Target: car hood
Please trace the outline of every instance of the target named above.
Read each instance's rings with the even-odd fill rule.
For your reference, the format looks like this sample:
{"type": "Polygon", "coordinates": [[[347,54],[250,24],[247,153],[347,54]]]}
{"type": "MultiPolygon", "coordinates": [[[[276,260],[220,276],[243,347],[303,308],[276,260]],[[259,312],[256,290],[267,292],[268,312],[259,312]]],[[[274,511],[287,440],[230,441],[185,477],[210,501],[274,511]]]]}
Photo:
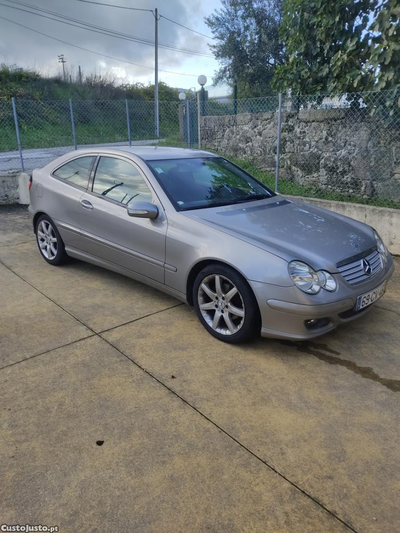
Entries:
{"type": "Polygon", "coordinates": [[[182,214],[223,231],[257,246],[261,247],[289,261],[296,259],[304,261],[316,269],[321,268],[328,269],[332,272],[337,271],[335,264],[376,246],[372,228],[355,220],[303,202],[296,202],[280,196],[275,196],[269,199],[228,206],[187,211],[182,214]]]}

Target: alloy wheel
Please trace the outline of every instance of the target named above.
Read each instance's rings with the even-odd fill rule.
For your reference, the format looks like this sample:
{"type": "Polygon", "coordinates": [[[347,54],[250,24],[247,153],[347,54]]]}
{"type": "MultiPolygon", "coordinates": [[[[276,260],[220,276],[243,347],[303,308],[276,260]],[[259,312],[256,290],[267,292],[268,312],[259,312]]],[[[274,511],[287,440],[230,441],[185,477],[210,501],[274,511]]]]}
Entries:
{"type": "Polygon", "coordinates": [[[46,220],[42,220],[38,225],[37,234],[37,238],[39,246],[41,252],[45,258],[51,261],[55,259],[57,255],[58,249],[58,243],[56,235],[53,227],[50,222],[46,220]]]}
{"type": "Polygon", "coordinates": [[[243,325],[245,318],[245,307],[243,299],[238,289],[234,283],[226,277],[219,274],[213,274],[205,277],[199,286],[198,291],[198,303],[200,311],[204,319],[211,328],[220,334],[225,335],[232,335],[238,332],[243,325]]]}

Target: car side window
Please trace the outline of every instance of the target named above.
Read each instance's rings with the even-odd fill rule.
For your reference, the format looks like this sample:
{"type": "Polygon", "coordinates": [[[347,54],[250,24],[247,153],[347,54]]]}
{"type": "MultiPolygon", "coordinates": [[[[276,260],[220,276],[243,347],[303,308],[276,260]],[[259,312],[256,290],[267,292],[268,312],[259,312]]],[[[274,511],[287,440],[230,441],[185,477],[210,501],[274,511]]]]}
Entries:
{"type": "Polygon", "coordinates": [[[151,202],[152,198],[152,193],[138,170],[130,163],[122,159],[111,157],[102,156],[98,163],[94,179],[93,188],[93,192],[126,205],[132,201],[144,201],[151,202]]]}
{"type": "Polygon", "coordinates": [[[74,159],[63,165],[53,172],[53,175],[65,181],[81,187],[86,189],[88,185],[89,178],[95,157],[93,156],[87,156],[85,157],[81,157],[74,159]]]}

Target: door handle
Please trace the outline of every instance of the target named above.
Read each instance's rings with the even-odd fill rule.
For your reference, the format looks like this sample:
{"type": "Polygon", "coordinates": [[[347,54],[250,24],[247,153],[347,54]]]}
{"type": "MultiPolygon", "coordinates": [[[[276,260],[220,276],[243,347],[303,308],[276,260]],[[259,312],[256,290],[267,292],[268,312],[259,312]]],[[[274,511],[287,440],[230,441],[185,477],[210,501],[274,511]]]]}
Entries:
{"type": "Polygon", "coordinates": [[[87,200],[84,199],[80,201],[80,202],[83,208],[91,210],[93,209],[93,207],[92,203],[87,200]]]}

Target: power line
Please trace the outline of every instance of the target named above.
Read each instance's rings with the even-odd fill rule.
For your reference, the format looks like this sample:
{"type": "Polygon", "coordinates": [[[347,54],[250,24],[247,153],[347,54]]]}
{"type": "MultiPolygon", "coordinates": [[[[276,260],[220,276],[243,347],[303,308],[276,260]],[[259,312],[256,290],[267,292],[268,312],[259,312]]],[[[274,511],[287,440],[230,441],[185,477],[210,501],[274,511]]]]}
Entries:
{"type": "MultiPolygon", "coordinates": [[[[27,3],[21,2],[17,0],[5,0],[7,1],[16,4],[24,6],[42,12],[53,15],[60,18],[74,22],[76,22],[81,25],[97,29],[117,35],[119,35],[131,39],[136,39],[141,42],[145,42],[151,44],[155,44],[150,40],[138,37],[132,37],[131,35],[120,32],[89,23],[52,11],[27,3]]],[[[12,7],[11,5],[6,7],[12,7]]],[[[13,9],[18,9],[17,7],[13,9]]],[[[34,14],[36,13],[28,12],[34,14]]]]}
{"type": "Polygon", "coordinates": [[[160,18],[163,18],[168,21],[175,24],[192,32],[200,35],[208,39],[213,40],[215,39],[212,37],[195,30],[192,29],[178,22],[168,18],[163,15],[160,15],[160,18]]]}
{"type": "MultiPolygon", "coordinates": [[[[38,11],[50,14],[65,20],[60,20],[38,13],[14,6],[0,3],[2,6],[28,13],[44,18],[92,32],[116,38],[150,46],[154,46],[154,41],[138,37],[133,36],[95,25],[45,9],[29,4],[12,0],[6,0],[6,1],[34,9],[38,11]],[[77,24],[64,21],[66,20],[77,22],[77,24]]],[[[213,57],[212,55],[190,49],[174,47],[175,46],[164,43],[159,43],[159,46],[164,49],[195,55],[207,57],[213,57]]]]}
{"type": "MultiPolygon", "coordinates": [[[[76,0],[78,1],[92,4],[105,6],[123,9],[143,11],[149,11],[154,12],[152,10],[148,10],[118,5],[99,2],[98,2],[91,0],[76,0]]],[[[208,39],[214,40],[214,38],[198,31],[192,29],[178,22],[168,18],[162,15],[160,15],[160,19],[162,17],[170,22],[178,25],[192,32],[200,35],[208,39]]]]}
{"type": "MultiPolygon", "coordinates": [[[[147,69],[154,70],[154,67],[150,67],[145,65],[142,65],[125,60],[108,55],[85,48],[71,43],[49,35],[7,18],[0,15],[0,19],[1,19],[14,24],[51,39],[73,47],[90,53],[104,57],[124,63],[136,66],[147,69]]],[[[171,71],[163,69],[158,69],[163,72],[171,74],[187,76],[192,77],[197,77],[197,74],[190,74],[179,72],[171,71]]]]}
{"type": "Polygon", "coordinates": [[[136,8],[118,5],[111,4],[99,2],[97,2],[89,0],[76,0],[78,1],[86,3],[99,5],[117,8],[122,9],[138,11],[147,12],[152,12],[153,14],[153,10],[148,9],[136,8]]]}

